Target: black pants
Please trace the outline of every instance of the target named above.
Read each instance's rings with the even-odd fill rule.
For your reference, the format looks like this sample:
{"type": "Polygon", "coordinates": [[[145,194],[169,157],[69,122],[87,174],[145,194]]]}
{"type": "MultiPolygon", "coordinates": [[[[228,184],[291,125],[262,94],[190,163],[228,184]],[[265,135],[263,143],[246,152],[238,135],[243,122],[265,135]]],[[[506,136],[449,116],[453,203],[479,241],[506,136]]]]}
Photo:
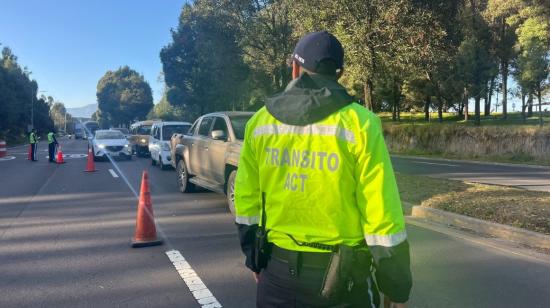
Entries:
{"type": "Polygon", "coordinates": [[[36,161],[37,160],[36,157],[37,147],[37,143],[31,143],[31,159],[32,161],[36,161]]]}
{"type": "Polygon", "coordinates": [[[325,271],[325,268],[315,267],[300,266],[297,272],[290,272],[288,262],[272,257],[267,266],[261,273],[257,291],[257,307],[262,308],[271,308],[280,307],[288,308],[295,307],[299,308],[312,307],[336,307],[340,308],[347,307],[363,307],[374,308],[379,307],[380,301],[379,293],[377,288],[371,277],[366,278],[363,283],[355,283],[350,293],[347,294],[341,302],[330,302],[319,296],[321,286],[325,271]]]}
{"type": "Polygon", "coordinates": [[[48,144],[49,160],[50,162],[54,162],[55,160],[55,147],[56,147],[55,143],[50,143],[48,144]]]}

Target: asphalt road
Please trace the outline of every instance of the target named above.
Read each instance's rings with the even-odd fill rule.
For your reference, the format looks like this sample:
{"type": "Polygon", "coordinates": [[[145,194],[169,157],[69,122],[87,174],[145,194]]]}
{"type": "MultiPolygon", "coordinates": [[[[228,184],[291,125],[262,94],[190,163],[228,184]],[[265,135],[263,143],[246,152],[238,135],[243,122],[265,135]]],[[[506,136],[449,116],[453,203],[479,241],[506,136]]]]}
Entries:
{"type": "Polygon", "coordinates": [[[391,156],[395,171],[401,172],[406,174],[425,175],[433,177],[445,178],[473,182],[499,185],[512,186],[529,190],[544,191],[550,192],[550,167],[503,164],[484,163],[463,161],[457,160],[431,159],[418,157],[400,156],[391,156]]]}
{"type": "MultiPolygon", "coordinates": [[[[206,191],[182,195],[177,190],[174,170],[163,171],[151,166],[149,158],[135,158],[131,161],[104,162],[96,163],[97,173],[84,173],[85,158],[77,158],[86,153],[86,141],[61,140],[65,154],[69,154],[64,165],[49,164],[43,153],[37,163],[26,161],[26,147],[10,149],[15,159],[0,162],[0,307],[200,307],[165,253],[171,250],[179,251],[223,307],[255,307],[255,286],[250,273],[244,266],[232,217],[226,209],[224,196],[206,191]],[[138,191],[142,170],[148,170],[158,231],[166,242],[161,246],[133,249],[128,246],[134,231],[137,200],[132,190],[138,191]]],[[[414,283],[410,307],[549,307],[550,263],[544,259],[537,259],[461,238],[410,224],[408,229],[411,246],[414,283]]]]}

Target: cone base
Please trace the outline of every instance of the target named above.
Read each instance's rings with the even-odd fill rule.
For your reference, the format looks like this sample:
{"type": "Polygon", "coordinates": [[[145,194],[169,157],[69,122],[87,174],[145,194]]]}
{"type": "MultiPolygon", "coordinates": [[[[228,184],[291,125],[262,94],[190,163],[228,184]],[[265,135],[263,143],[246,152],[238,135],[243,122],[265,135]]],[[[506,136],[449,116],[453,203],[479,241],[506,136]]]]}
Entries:
{"type": "Polygon", "coordinates": [[[65,164],[67,162],[56,162],[56,164],[65,164]]]}
{"type": "Polygon", "coordinates": [[[132,239],[131,243],[131,247],[134,248],[146,247],[153,246],[161,245],[163,242],[163,240],[161,239],[147,240],[138,240],[132,239]]]}
{"type": "Polygon", "coordinates": [[[99,170],[95,169],[93,170],[84,170],[84,172],[96,172],[99,170]]]}

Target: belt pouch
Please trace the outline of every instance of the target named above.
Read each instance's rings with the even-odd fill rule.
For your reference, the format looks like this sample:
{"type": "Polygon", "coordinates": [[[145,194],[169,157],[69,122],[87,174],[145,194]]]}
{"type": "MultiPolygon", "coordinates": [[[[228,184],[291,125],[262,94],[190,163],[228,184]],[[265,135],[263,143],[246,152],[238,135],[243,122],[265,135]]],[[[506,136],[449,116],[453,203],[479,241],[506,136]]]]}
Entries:
{"type": "Polygon", "coordinates": [[[340,298],[351,288],[353,281],[351,277],[352,267],[354,260],[354,248],[346,245],[338,245],[337,251],[331,253],[331,257],[328,265],[326,269],[320,293],[320,296],[328,300],[334,300],[340,298]]]}

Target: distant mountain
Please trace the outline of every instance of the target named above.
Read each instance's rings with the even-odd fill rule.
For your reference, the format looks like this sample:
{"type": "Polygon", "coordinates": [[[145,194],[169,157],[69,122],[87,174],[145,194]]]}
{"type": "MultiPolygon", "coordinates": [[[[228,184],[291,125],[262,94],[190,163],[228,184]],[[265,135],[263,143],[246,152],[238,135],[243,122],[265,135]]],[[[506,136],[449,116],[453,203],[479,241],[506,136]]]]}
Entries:
{"type": "Polygon", "coordinates": [[[85,106],[73,108],[67,108],[67,112],[73,116],[73,117],[90,118],[91,118],[92,115],[98,108],[97,102],[93,104],[90,104],[85,106]]]}

